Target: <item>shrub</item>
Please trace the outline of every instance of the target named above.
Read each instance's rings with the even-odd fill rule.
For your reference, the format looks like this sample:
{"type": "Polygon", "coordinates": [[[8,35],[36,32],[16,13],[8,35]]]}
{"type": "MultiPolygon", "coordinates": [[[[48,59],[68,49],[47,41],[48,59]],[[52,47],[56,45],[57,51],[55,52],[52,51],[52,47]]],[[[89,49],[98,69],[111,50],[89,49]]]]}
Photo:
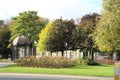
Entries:
{"type": "Polygon", "coordinates": [[[99,60],[95,60],[98,62],[102,64],[113,65],[115,64],[116,60],[105,59],[101,59],[99,60]]]}
{"type": "Polygon", "coordinates": [[[35,58],[37,57],[33,56],[31,56],[27,57],[21,58],[16,61],[20,66],[24,67],[28,66],[26,67],[34,67],[36,65],[35,62],[36,64],[35,60],[36,62],[35,58]]]}
{"type": "Polygon", "coordinates": [[[88,60],[82,59],[78,59],[76,62],[77,65],[86,65],[88,60]]]}
{"type": "Polygon", "coordinates": [[[80,59],[76,61],[77,63],[77,65],[99,65],[101,64],[93,60],[87,59],[80,59]]]}
{"type": "Polygon", "coordinates": [[[23,58],[22,58],[18,60],[17,61],[18,64],[23,67],[37,67],[50,68],[65,68],[74,66],[75,62],[75,61],[72,60],[67,58],[59,57],[49,57],[49,56],[37,58],[34,56],[28,56],[23,58]]]}
{"type": "Polygon", "coordinates": [[[93,60],[88,60],[87,63],[87,65],[91,65],[96,66],[102,65],[101,64],[93,60]]]}

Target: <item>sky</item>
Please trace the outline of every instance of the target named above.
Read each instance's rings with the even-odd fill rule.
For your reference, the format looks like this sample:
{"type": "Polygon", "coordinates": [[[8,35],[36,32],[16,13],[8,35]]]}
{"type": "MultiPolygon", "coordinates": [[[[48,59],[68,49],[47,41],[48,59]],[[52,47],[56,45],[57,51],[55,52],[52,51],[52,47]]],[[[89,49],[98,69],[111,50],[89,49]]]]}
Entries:
{"type": "Polygon", "coordinates": [[[95,13],[93,12],[100,13],[102,10],[102,0],[0,0],[0,20],[7,20],[12,18],[13,17],[18,16],[20,12],[29,11],[36,11],[38,12],[38,16],[45,17],[45,18],[49,18],[50,20],[55,19],[62,17],[64,19],[71,19],[71,18],[75,19],[79,17],[79,18],[86,14],[90,14],[95,13]]]}

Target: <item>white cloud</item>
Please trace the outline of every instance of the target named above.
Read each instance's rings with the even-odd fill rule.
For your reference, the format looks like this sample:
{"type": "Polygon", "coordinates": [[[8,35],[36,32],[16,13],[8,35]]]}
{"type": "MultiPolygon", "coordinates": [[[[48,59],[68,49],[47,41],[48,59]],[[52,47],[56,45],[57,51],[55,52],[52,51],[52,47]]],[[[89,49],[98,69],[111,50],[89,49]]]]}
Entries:
{"type": "Polygon", "coordinates": [[[1,0],[0,5],[0,19],[3,19],[9,17],[18,15],[19,13],[24,11],[33,10],[38,11],[38,15],[41,16],[46,17],[52,19],[59,18],[61,16],[64,18],[75,18],[80,17],[85,14],[95,12],[100,12],[101,8],[100,3],[97,7],[95,3],[97,3],[98,5],[97,1],[101,1],[99,0],[5,0],[1,0]],[[94,4],[92,4],[92,1],[94,2],[94,4]]]}

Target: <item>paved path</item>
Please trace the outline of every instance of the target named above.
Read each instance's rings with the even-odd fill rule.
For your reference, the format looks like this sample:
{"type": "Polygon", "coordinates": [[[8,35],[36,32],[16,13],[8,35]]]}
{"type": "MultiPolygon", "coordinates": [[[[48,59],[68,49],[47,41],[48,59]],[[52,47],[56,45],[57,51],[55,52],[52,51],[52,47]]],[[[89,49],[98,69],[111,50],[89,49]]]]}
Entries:
{"type": "Polygon", "coordinates": [[[14,64],[16,64],[11,62],[12,63],[8,63],[0,62],[0,68],[4,67],[14,64]]]}
{"type": "MultiPolygon", "coordinates": [[[[67,75],[58,75],[44,74],[30,74],[26,73],[28,74],[24,73],[0,73],[0,78],[5,78],[6,76],[9,77],[7,76],[13,77],[13,78],[9,79],[12,80],[15,76],[17,78],[25,78],[23,79],[19,79],[20,80],[25,80],[26,77],[26,80],[114,80],[114,78],[110,77],[100,77],[86,76],[81,76],[67,75]]],[[[18,79],[14,79],[14,80],[18,80],[18,79]]],[[[6,80],[8,79],[3,79],[6,80]]]]}

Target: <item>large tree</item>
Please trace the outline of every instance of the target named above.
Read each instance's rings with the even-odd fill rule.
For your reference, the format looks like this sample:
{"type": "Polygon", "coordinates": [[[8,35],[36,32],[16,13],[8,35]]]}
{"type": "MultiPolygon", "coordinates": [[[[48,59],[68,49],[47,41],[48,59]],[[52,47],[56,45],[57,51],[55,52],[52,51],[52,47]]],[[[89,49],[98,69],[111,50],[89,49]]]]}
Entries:
{"type": "Polygon", "coordinates": [[[22,35],[28,36],[30,40],[31,40],[34,45],[36,41],[37,43],[39,38],[39,37],[38,33],[39,35],[39,33],[42,29],[43,28],[44,28],[48,21],[44,19],[39,17],[38,15],[37,17],[37,12],[35,11],[26,11],[18,14],[20,15],[15,17],[14,17],[10,23],[10,29],[12,33],[11,35],[10,42],[12,42],[15,37],[22,35]]]}
{"type": "MultiPolygon", "coordinates": [[[[106,52],[116,51],[120,52],[120,35],[119,37],[120,33],[120,0],[104,0],[104,4],[103,5],[104,11],[101,16],[98,24],[97,27],[95,34],[96,34],[95,41],[96,39],[96,43],[101,51],[108,51],[106,52]]],[[[118,53],[117,56],[118,58],[116,59],[120,59],[120,53],[118,53]]]]}
{"type": "Polygon", "coordinates": [[[71,41],[72,33],[72,32],[75,28],[74,20],[70,19],[72,20],[55,19],[57,20],[54,20],[50,25],[50,23],[46,26],[44,30],[43,29],[40,35],[40,43],[41,41],[44,45],[45,43],[45,46],[43,46],[39,44],[38,46],[44,47],[44,51],[46,49],[48,51],[55,52],[60,51],[62,52],[62,56],[63,56],[63,52],[67,49],[73,47],[71,46],[72,40],[71,41]],[[44,42],[43,40],[44,38],[44,42]]]}
{"type": "Polygon", "coordinates": [[[77,48],[80,48],[84,53],[84,58],[87,57],[89,51],[90,55],[90,59],[93,59],[94,58],[93,54],[95,49],[94,43],[94,39],[93,41],[91,34],[92,35],[95,29],[98,16],[100,16],[96,13],[92,13],[94,14],[87,14],[81,18],[80,23],[79,23],[77,28],[75,28],[77,29],[73,31],[73,40],[75,44],[76,49],[77,48]]]}
{"type": "Polygon", "coordinates": [[[74,25],[74,20],[73,19],[69,20],[56,19],[54,22],[54,24],[58,27],[58,31],[57,29],[55,37],[53,40],[53,43],[55,39],[56,44],[59,43],[59,46],[57,47],[59,51],[64,52],[62,51],[66,50],[66,48],[72,49],[73,45],[72,47],[72,33],[73,31],[76,27],[75,23],[74,25]]]}
{"type": "Polygon", "coordinates": [[[11,33],[8,27],[6,27],[2,26],[1,28],[0,26],[0,54],[2,57],[3,58],[8,58],[11,53],[11,49],[9,48],[8,47],[10,37],[10,33],[11,33]]]}
{"type": "Polygon", "coordinates": [[[58,27],[54,26],[53,22],[49,22],[43,30],[42,28],[42,30],[39,34],[39,40],[37,46],[39,52],[43,52],[48,51],[47,47],[48,49],[48,43],[51,38],[52,38],[51,35],[53,36],[53,35],[57,28],[58,27]]]}

